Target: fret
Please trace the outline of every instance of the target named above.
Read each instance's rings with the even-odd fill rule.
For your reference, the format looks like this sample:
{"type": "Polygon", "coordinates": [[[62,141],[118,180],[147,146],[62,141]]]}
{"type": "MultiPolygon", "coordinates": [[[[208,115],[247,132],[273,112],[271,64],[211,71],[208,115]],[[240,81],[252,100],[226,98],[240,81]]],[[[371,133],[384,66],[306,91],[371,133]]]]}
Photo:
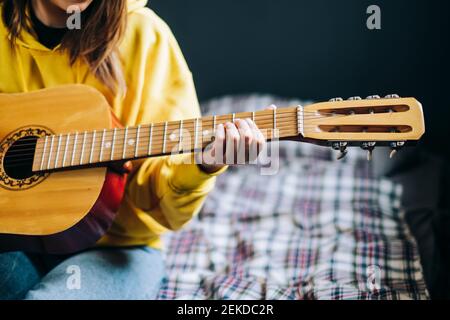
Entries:
{"type": "Polygon", "coordinates": [[[93,135],[91,148],[89,160],[89,164],[93,164],[92,163],[93,158],[94,150],[96,135],[97,131],[95,130],[94,129],[93,135]]]}
{"type": "Polygon", "coordinates": [[[163,138],[163,144],[162,153],[165,154],[166,152],[166,139],[168,124],[167,120],[164,125],[163,138]]]}
{"type": "Polygon", "coordinates": [[[197,117],[195,120],[195,126],[194,131],[195,129],[194,136],[194,151],[197,150],[198,142],[197,143],[198,138],[198,134],[199,120],[197,117]]]}
{"type": "Polygon", "coordinates": [[[273,136],[276,138],[278,136],[277,131],[277,110],[275,107],[273,110],[273,136]]]}
{"type": "Polygon", "coordinates": [[[112,161],[114,160],[114,156],[115,144],[116,140],[117,128],[114,128],[113,133],[113,137],[112,141],[111,150],[110,160],[112,161]]]}
{"type": "Polygon", "coordinates": [[[78,139],[78,134],[79,136],[78,132],[77,132],[74,139],[74,145],[72,153],[71,164],[72,167],[74,164],[75,157],[77,145],[78,139]]]}
{"type": "Polygon", "coordinates": [[[123,148],[122,159],[125,159],[126,157],[126,151],[128,135],[128,130],[129,130],[127,126],[125,129],[125,132],[123,144],[123,148]]]}
{"type": "Polygon", "coordinates": [[[101,144],[100,149],[99,162],[102,162],[103,161],[103,157],[104,151],[103,149],[105,144],[105,139],[106,131],[108,130],[104,129],[102,135],[101,144]]]}
{"type": "Polygon", "coordinates": [[[82,165],[83,163],[83,159],[85,151],[86,142],[87,136],[87,131],[84,132],[84,133],[81,152],[80,158],[79,165],[82,165]]]}
{"type": "Polygon", "coordinates": [[[235,121],[236,115],[234,112],[232,115],[232,123],[236,122],[235,121]]]}
{"type": "Polygon", "coordinates": [[[58,146],[57,148],[55,160],[54,167],[55,169],[58,165],[59,155],[61,146],[62,138],[62,134],[60,134],[58,142],[58,146]]]}
{"type": "Polygon", "coordinates": [[[63,157],[62,168],[66,167],[65,166],[65,164],[67,157],[67,153],[69,145],[70,137],[70,132],[67,136],[65,147],[65,149],[63,157]]]}
{"type": "Polygon", "coordinates": [[[217,116],[213,116],[213,129],[214,135],[216,130],[217,124],[217,116]]]}
{"type": "Polygon", "coordinates": [[[55,136],[52,136],[51,141],[50,149],[49,153],[49,157],[47,167],[48,171],[50,168],[52,155],[53,151],[54,141],[55,136]]]}
{"type": "Polygon", "coordinates": [[[148,148],[148,155],[150,156],[152,153],[152,144],[153,138],[154,124],[151,124],[150,129],[150,134],[148,148]]]}
{"type": "Polygon", "coordinates": [[[303,107],[299,105],[297,109],[297,124],[298,130],[296,131],[304,136],[304,112],[303,107]]]}
{"type": "Polygon", "coordinates": [[[274,107],[273,112],[273,129],[276,130],[277,128],[277,111],[274,107]]]}
{"type": "Polygon", "coordinates": [[[179,152],[180,154],[183,150],[183,146],[182,144],[183,142],[183,120],[180,120],[179,127],[179,152]]]}
{"type": "Polygon", "coordinates": [[[42,155],[41,162],[40,170],[42,171],[44,169],[44,165],[45,155],[48,143],[48,136],[45,137],[44,147],[42,155]]]}
{"type": "Polygon", "coordinates": [[[139,147],[139,142],[140,136],[141,126],[140,124],[137,128],[136,139],[135,151],[134,156],[136,158],[138,157],[139,147]]]}
{"type": "Polygon", "coordinates": [[[256,115],[254,111],[252,113],[252,121],[255,122],[256,115]]]}

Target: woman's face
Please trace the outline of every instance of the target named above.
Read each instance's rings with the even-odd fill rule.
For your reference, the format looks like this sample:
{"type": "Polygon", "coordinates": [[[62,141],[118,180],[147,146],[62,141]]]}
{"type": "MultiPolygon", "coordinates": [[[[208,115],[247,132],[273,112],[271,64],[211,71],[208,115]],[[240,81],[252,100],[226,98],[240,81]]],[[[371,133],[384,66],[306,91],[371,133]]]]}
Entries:
{"type": "Polygon", "coordinates": [[[78,6],[81,11],[83,11],[94,1],[92,0],[49,0],[53,5],[65,11],[71,6],[78,6]]]}

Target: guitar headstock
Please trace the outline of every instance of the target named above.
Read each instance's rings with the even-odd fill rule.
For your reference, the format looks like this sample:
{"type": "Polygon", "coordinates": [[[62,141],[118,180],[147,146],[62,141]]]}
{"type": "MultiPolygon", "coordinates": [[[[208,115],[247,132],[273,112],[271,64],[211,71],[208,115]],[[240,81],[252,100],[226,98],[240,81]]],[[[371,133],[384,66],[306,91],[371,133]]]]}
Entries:
{"type": "Polygon", "coordinates": [[[301,111],[303,120],[301,134],[304,140],[323,145],[329,145],[335,149],[341,151],[341,158],[345,155],[347,146],[359,146],[368,151],[368,159],[376,146],[388,146],[392,148],[391,158],[397,150],[406,145],[415,143],[422,137],[425,132],[424,116],[421,104],[414,98],[401,98],[397,95],[390,95],[383,98],[376,96],[370,96],[365,99],[354,97],[344,100],[339,97],[323,103],[319,103],[304,107],[301,111]]]}

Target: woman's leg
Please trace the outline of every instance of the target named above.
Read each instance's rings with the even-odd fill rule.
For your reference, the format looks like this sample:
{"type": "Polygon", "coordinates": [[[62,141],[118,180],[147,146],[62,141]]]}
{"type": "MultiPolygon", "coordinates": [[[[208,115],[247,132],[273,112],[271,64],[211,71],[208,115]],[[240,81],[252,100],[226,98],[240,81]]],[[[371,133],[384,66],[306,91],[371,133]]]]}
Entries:
{"type": "Polygon", "coordinates": [[[99,300],[134,299],[139,300],[156,298],[164,273],[164,267],[162,253],[158,250],[145,247],[134,247],[132,248],[94,249],[72,256],[61,263],[52,270],[26,295],[26,299],[33,300],[99,300]]]}
{"type": "Polygon", "coordinates": [[[40,273],[28,256],[20,252],[13,252],[9,253],[0,253],[0,300],[16,300],[23,299],[28,291],[40,281],[41,277],[40,273]]]}

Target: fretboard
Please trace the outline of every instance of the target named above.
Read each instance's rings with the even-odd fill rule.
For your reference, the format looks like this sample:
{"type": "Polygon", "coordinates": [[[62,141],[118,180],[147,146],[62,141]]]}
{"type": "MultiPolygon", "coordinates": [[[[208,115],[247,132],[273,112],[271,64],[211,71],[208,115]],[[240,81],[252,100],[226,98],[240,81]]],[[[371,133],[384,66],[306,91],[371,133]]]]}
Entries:
{"type": "Polygon", "coordinates": [[[173,121],[122,128],[70,133],[57,135],[52,135],[41,138],[37,141],[32,170],[36,172],[78,167],[92,166],[111,162],[169,155],[200,151],[213,141],[217,126],[238,119],[252,119],[262,131],[267,141],[280,138],[296,137],[301,131],[301,108],[296,107],[254,112],[238,113],[219,116],[208,116],[201,118],[187,120],[173,121]]]}

